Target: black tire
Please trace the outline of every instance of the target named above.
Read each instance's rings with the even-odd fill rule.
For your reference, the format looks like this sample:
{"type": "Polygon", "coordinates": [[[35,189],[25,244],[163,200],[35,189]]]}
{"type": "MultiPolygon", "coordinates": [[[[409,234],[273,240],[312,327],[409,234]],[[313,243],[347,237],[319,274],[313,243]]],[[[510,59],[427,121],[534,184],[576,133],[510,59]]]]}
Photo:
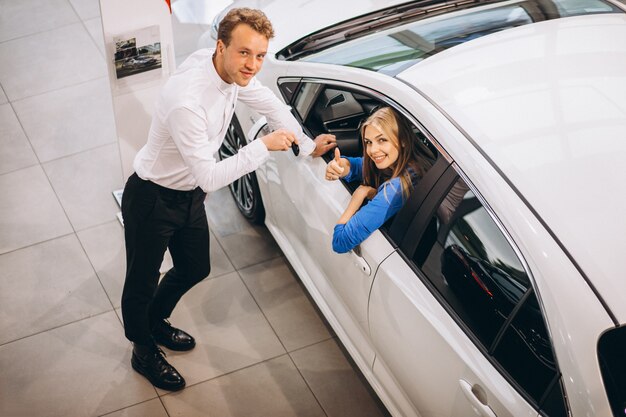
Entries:
{"type": "MultiPolygon", "coordinates": [[[[238,208],[244,217],[254,224],[264,224],[265,212],[258,184],[258,181],[255,173],[251,172],[234,181],[229,187],[238,208]]],[[[223,160],[236,154],[241,148],[247,144],[243,131],[236,115],[234,115],[227,130],[224,141],[219,151],[220,160],[223,160]]]]}

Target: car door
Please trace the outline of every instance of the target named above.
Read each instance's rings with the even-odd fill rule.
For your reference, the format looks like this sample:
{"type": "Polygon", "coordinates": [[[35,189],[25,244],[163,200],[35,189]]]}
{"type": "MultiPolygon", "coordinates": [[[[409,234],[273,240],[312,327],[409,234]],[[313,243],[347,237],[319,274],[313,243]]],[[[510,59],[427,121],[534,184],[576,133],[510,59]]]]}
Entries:
{"type": "MultiPolygon", "coordinates": [[[[357,361],[370,368],[375,356],[369,340],[367,321],[367,303],[375,270],[382,260],[394,251],[394,247],[380,232],[376,232],[360,245],[360,250],[338,255],[332,251],[332,238],[334,226],[351,198],[350,188],[340,181],[330,182],[324,179],[328,158],[310,158],[295,162],[295,156],[290,152],[273,154],[266,167],[267,179],[273,210],[273,221],[268,226],[281,242],[287,256],[301,276],[307,276],[321,296],[316,298],[336,330],[357,361]]],[[[338,99],[334,97],[338,90],[325,83],[308,80],[302,83],[297,79],[281,79],[280,86],[286,101],[291,101],[296,117],[301,121],[325,111],[338,125],[334,128],[331,119],[303,126],[311,137],[327,132],[336,134],[340,148],[344,154],[356,156],[360,152],[358,144],[358,122],[368,114],[348,91],[338,99]],[[353,118],[342,125],[341,118],[345,122],[347,115],[353,118]],[[333,105],[333,98],[339,105],[333,105]]]]}
{"type": "MultiPolygon", "coordinates": [[[[368,300],[375,271],[380,263],[396,249],[384,226],[382,231],[376,231],[355,250],[345,254],[337,254],[332,251],[332,237],[335,224],[350,200],[352,191],[358,186],[358,182],[347,184],[342,181],[328,182],[324,178],[327,159],[315,158],[295,163],[292,153],[277,154],[267,166],[267,172],[277,173],[267,176],[274,216],[275,233],[287,242],[290,252],[287,256],[300,262],[322,296],[322,304],[326,302],[348,340],[348,350],[352,344],[369,368],[375,356],[369,341],[369,330],[367,320],[368,300]]],[[[311,79],[284,78],[279,81],[284,98],[291,104],[295,114],[312,138],[320,133],[335,133],[342,155],[353,156],[362,156],[359,133],[359,125],[375,109],[383,105],[393,105],[390,100],[365,88],[351,84],[311,79]]],[[[422,151],[434,161],[436,150],[423,147],[422,151]]],[[[425,167],[426,173],[425,178],[430,175],[429,167],[425,167]]],[[[426,188],[428,181],[424,180],[421,186],[426,188]]]]}
{"type": "Polygon", "coordinates": [[[380,264],[372,290],[369,309],[371,336],[377,355],[373,368],[375,376],[393,387],[391,394],[405,415],[440,416],[567,416],[558,365],[555,361],[551,342],[527,267],[509,236],[470,182],[452,164],[444,173],[408,224],[397,251],[380,264]]]}

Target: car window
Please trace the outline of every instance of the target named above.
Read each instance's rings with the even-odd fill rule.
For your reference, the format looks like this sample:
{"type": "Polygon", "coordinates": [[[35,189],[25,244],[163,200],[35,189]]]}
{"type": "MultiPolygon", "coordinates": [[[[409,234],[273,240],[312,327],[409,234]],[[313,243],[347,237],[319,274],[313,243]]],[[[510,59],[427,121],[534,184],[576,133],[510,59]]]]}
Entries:
{"type": "Polygon", "coordinates": [[[367,69],[393,75],[420,61],[452,47],[492,33],[540,21],[584,14],[613,13],[622,12],[619,8],[603,0],[527,0],[518,2],[486,5],[459,12],[430,17],[423,17],[416,21],[351,40],[300,58],[302,61],[337,64],[367,69]]]}
{"type": "Polygon", "coordinates": [[[608,330],[600,337],[598,344],[598,357],[604,385],[614,417],[623,417],[626,413],[626,356],[624,352],[626,345],[626,327],[622,326],[608,330]]]}
{"type": "MultiPolygon", "coordinates": [[[[379,107],[391,105],[383,99],[365,90],[359,90],[355,87],[321,82],[303,81],[293,78],[279,79],[279,88],[286,102],[292,106],[292,110],[306,132],[312,137],[324,133],[335,134],[342,156],[363,156],[363,151],[360,130],[361,123],[379,107]]],[[[412,128],[420,163],[423,169],[423,177],[419,180],[402,210],[387,221],[380,230],[387,232],[392,225],[396,217],[411,217],[413,203],[420,197],[425,196],[441,172],[437,169],[430,171],[436,162],[440,162],[444,159],[421,127],[407,118],[412,128]]],[[[387,238],[393,241],[401,239],[404,234],[400,232],[388,234],[387,238]]],[[[344,185],[352,193],[360,184],[355,181],[344,185]]],[[[329,160],[331,155],[326,155],[324,159],[329,160]]],[[[400,221],[397,225],[403,228],[400,221]]]]}
{"type": "MultiPolygon", "coordinates": [[[[374,97],[366,92],[343,86],[319,82],[297,82],[287,79],[279,83],[279,87],[287,103],[291,104],[293,110],[306,131],[314,136],[324,133],[330,133],[336,136],[340,150],[343,156],[362,156],[363,152],[360,135],[360,124],[373,112],[380,107],[388,105],[379,98],[374,97]]],[[[419,152],[425,159],[423,170],[427,171],[437,158],[438,154],[436,147],[432,145],[426,136],[418,127],[411,123],[418,143],[419,152]]]]}
{"type": "Polygon", "coordinates": [[[554,359],[550,338],[530,280],[520,259],[501,229],[464,180],[457,176],[441,201],[433,206],[433,214],[425,221],[424,231],[414,253],[406,254],[421,271],[447,307],[476,340],[487,356],[503,370],[503,374],[516,385],[537,408],[542,408],[544,414],[551,416],[566,416],[562,392],[559,379],[560,375],[554,359]]]}

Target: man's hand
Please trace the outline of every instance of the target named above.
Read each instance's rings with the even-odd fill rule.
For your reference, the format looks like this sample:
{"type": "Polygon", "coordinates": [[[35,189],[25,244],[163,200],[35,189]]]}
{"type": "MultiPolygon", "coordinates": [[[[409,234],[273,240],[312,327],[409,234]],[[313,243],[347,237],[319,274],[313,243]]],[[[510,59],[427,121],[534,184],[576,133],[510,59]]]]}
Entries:
{"type": "Polygon", "coordinates": [[[325,178],[330,181],[336,180],[343,177],[347,176],[350,170],[350,164],[348,160],[344,158],[341,158],[339,148],[335,148],[335,154],[334,159],[327,164],[325,178]]]}
{"type": "Polygon", "coordinates": [[[299,143],[294,133],[284,129],[280,129],[260,138],[264,143],[269,151],[285,151],[291,148],[292,143],[299,143]]]}
{"type": "Polygon", "coordinates": [[[316,144],[315,150],[310,155],[314,157],[318,157],[323,155],[329,151],[337,146],[336,141],[336,137],[331,134],[319,134],[314,140],[315,146],[316,144]]]}

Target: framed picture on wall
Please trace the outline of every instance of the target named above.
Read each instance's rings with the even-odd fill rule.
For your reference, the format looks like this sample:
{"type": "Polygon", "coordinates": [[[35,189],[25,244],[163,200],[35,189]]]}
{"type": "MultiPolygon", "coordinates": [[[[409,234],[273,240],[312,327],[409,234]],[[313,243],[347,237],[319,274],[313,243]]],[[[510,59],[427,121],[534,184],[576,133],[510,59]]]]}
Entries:
{"type": "Polygon", "coordinates": [[[115,72],[115,76],[118,83],[118,87],[122,87],[131,82],[143,82],[158,79],[162,76],[163,64],[160,35],[158,24],[131,32],[118,35],[113,37],[113,49],[112,53],[113,57],[115,72]]]}

